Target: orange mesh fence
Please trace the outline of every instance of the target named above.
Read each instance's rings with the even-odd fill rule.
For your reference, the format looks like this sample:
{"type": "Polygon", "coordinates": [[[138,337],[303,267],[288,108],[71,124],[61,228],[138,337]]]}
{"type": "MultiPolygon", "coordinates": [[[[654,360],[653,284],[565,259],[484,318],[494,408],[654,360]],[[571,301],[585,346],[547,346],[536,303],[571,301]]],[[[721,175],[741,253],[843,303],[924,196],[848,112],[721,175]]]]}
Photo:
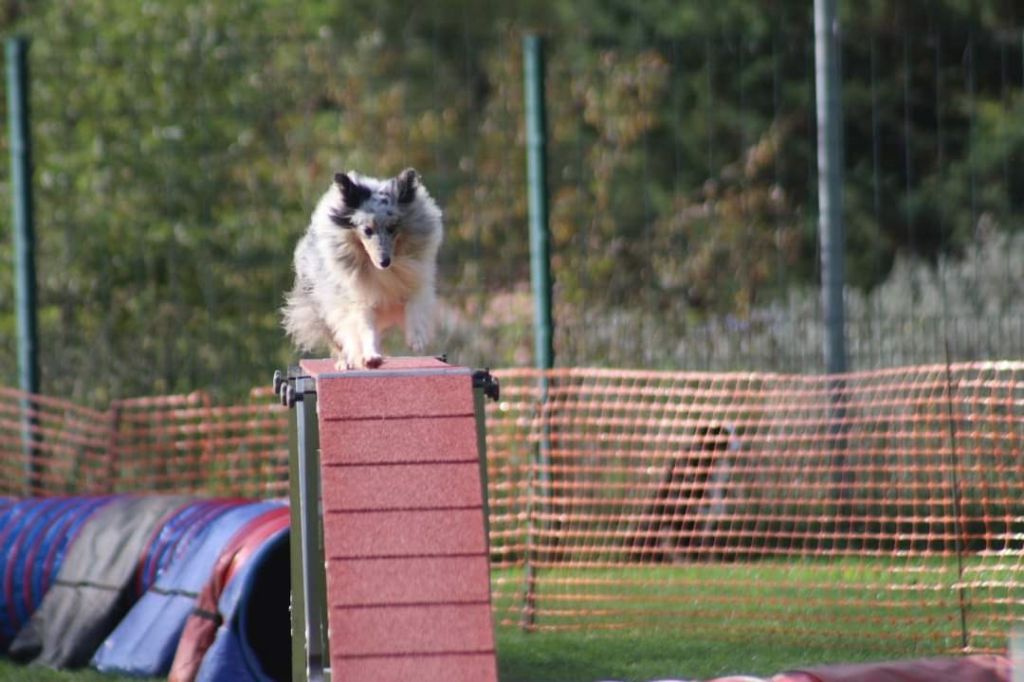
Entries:
{"type": "Polygon", "coordinates": [[[143,490],[167,492],[201,492],[221,495],[268,496],[286,496],[288,489],[288,412],[272,401],[272,392],[269,388],[252,390],[248,404],[215,407],[205,393],[197,392],[184,396],[171,396],[118,401],[111,408],[115,432],[113,445],[117,462],[111,484],[114,490],[143,490]]]}
{"type": "Polygon", "coordinates": [[[772,634],[803,637],[903,641],[906,648],[924,651],[1003,649],[1010,624],[1024,616],[1024,502],[1021,498],[1024,459],[1019,440],[1024,424],[1024,364],[1003,363],[910,368],[829,378],[765,374],[712,374],[591,370],[511,371],[501,373],[502,401],[488,413],[491,528],[495,560],[495,601],[498,620],[543,629],[610,628],[670,626],[707,634],[772,634]]]}
{"type": "Polygon", "coordinates": [[[255,389],[245,405],[215,406],[201,391],[185,396],[164,396],[116,401],[105,412],[83,408],[66,401],[0,388],[0,495],[42,495],[141,491],[191,493],[256,497],[286,496],[288,487],[288,412],[274,403],[270,389],[255,389]]]}
{"type": "MultiPolygon", "coordinates": [[[[502,400],[487,406],[488,485],[495,613],[501,623],[548,630],[668,627],[709,636],[751,635],[793,638],[893,641],[905,652],[1003,649],[1010,626],[1024,616],[1024,452],[1024,362],[906,368],[836,377],[583,370],[501,370],[502,400]]],[[[203,393],[119,401],[103,412],[0,388],[0,495],[122,491],[202,492],[220,495],[277,496],[287,492],[288,413],[261,388],[242,405],[215,405],[203,393]]]]}
{"type": "Polygon", "coordinates": [[[109,473],[108,457],[110,430],[106,414],[61,400],[0,387],[0,495],[29,496],[77,492],[102,492],[106,489],[109,473]]]}

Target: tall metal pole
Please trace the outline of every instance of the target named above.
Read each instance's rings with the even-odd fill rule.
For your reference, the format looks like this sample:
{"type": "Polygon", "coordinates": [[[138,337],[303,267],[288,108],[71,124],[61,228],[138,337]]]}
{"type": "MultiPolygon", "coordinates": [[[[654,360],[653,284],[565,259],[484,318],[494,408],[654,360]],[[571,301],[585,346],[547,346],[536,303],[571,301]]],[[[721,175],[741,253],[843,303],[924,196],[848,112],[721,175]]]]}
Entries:
{"type": "Polygon", "coordinates": [[[526,584],[521,626],[531,630],[535,622],[536,576],[534,562],[534,516],[539,513],[543,518],[547,509],[546,499],[550,481],[550,443],[547,417],[548,379],[545,372],[553,366],[553,333],[548,214],[545,91],[545,71],[543,42],[540,36],[528,34],[523,39],[529,224],[531,257],[531,280],[534,302],[535,365],[540,370],[538,381],[538,401],[540,413],[540,439],[536,455],[536,477],[531,485],[530,506],[527,533],[526,584]]]}
{"type": "Polygon", "coordinates": [[[527,138],[528,204],[531,257],[531,280],[534,299],[535,361],[537,369],[550,369],[553,365],[553,354],[551,295],[551,279],[549,249],[546,132],[546,115],[544,93],[545,71],[543,43],[542,38],[536,35],[526,35],[523,40],[524,59],[526,131],[527,138]]]}
{"type": "MultiPolygon", "coordinates": [[[[32,161],[29,122],[29,85],[27,60],[28,40],[22,37],[7,38],[5,46],[7,94],[11,164],[12,214],[16,309],[18,345],[17,351],[20,389],[27,394],[39,393],[39,372],[37,352],[36,283],[34,244],[34,222],[32,192],[32,161]]],[[[35,420],[29,401],[22,399],[22,437],[25,456],[26,492],[32,493],[38,478],[35,448],[36,443],[35,420]]]]}
{"type": "Polygon", "coordinates": [[[819,232],[821,254],[822,306],[825,328],[824,357],[828,381],[828,447],[832,486],[831,496],[835,503],[832,540],[835,546],[848,541],[852,508],[850,502],[853,480],[846,462],[845,428],[847,395],[843,375],[847,370],[844,302],[843,298],[844,280],[843,173],[843,136],[841,92],[840,45],[840,28],[836,12],[836,0],[814,0],[815,41],[819,232]]]}
{"type": "Polygon", "coordinates": [[[824,357],[827,374],[841,374],[847,369],[843,291],[844,287],[844,230],[842,213],[843,157],[840,56],[839,51],[839,24],[836,14],[836,0],[814,0],[815,41],[819,230],[821,253],[822,302],[825,327],[824,357]]]}

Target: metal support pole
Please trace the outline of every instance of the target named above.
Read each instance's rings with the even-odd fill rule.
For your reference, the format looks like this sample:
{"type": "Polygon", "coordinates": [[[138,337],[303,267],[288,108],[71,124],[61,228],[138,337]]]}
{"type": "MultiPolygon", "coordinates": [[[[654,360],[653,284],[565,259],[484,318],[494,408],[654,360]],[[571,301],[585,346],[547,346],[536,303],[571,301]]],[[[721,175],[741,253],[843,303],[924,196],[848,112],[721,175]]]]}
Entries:
{"type": "Polygon", "coordinates": [[[824,358],[828,376],[829,424],[833,496],[837,503],[835,514],[835,542],[847,534],[852,480],[846,466],[846,447],[844,435],[846,411],[846,386],[842,376],[847,370],[845,334],[844,289],[843,164],[843,137],[840,54],[840,27],[836,12],[836,0],[814,0],[815,42],[819,228],[822,288],[822,308],[825,327],[824,358]]]}
{"type": "MultiPolygon", "coordinates": [[[[545,372],[553,366],[553,351],[552,293],[549,247],[546,134],[545,89],[545,71],[543,41],[539,35],[527,34],[523,39],[529,222],[531,257],[531,280],[534,302],[535,365],[540,372],[538,380],[538,397],[541,431],[537,454],[537,479],[531,499],[537,497],[546,498],[549,488],[550,454],[549,429],[546,416],[548,395],[548,380],[545,372]]],[[[543,516],[547,504],[531,502],[534,507],[529,515],[527,547],[525,600],[521,623],[528,630],[534,625],[535,570],[531,555],[533,551],[533,515],[539,511],[543,516]]]]}
{"type": "MultiPolygon", "coordinates": [[[[37,394],[39,390],[39,373],[37,353],[36,283],[32,188],[32,162],[30,133],[29,86],[27,56],[29,41],[22,37],[7,38],[5,46],[8,117],[11,164],[12,215],[18,350],[19,386],[25,394],[37,394]]],[[[36,449],[38,439],[34,411],[29,399],[22,399],[22,440],[25,459],[25,482],[27,495],[36,492],[40,472],[36,449]]]]}
{"type": "Polygon", "coordinates": [[[814,0],[815,33],[818,184],[819,222],[823,317],[826,327],[824,350],[826,373],[839,374],[846,372],[845,318],[843,294],[844,284],[844,269],[843,182],[842,121],[839,43],[839,25],[835,10],[836,0],[814,0]]]}
{"type": "Polygon", "coordinates": [[[538,35],[526,35],[523,40],[524,58],[528,199],[531,258],[531,280],[534,299],[535,347],[535,364],[540,369],[547,369],[553,366],[553,328],[551,304],[552,289],[549,252],[548,193],[546,174],[547,157],[546,146],[545,72],[543,41],[538,35]]]}
{"type": "Polygon", "coordinates": [[[326,606],[326,583],[321,506],[321,487],[319,465],[319,430],[317,420],[317,397],[315,381],[309,377],[292,375],[286,382],[279,374],[275,376],[275,391],[282,396],[282,402],[292,407],[289,467],[290,486],[291,538],[290,542],[291,572],[292,680],[306,682],[329,682],[331,678],[326,606]]]}

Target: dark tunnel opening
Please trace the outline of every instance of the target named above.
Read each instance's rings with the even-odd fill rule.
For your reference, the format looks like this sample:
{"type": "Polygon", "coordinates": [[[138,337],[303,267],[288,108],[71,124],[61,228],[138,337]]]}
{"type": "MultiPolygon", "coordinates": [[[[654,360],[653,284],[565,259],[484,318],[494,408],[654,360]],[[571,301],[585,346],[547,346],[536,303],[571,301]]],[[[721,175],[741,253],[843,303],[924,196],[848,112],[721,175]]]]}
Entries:
{"type": "Polygon", "coordinates": [[[280,535],[262,558],[261,564],[255,568],[248,599],[243,600],[243,631],[251,652],[264,674],[275,681],[288,682],[291,678],[290,578],[290,566],[288,533],[280,535]]]}

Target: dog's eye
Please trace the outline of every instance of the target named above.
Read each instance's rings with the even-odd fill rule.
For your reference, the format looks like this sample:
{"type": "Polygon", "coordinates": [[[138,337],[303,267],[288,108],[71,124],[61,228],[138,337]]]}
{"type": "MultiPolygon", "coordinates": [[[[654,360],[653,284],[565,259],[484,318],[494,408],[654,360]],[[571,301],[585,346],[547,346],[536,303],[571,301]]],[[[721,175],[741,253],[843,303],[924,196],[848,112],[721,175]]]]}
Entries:
{"type": "Polygon", "coordinates": [[[394,235],[396,231],[396,227],[394,226],[390,226],[386,228],[386,232],[390,235],[394,235]]]}
{"type": "Polygon", "coordinates": [[[365,236],[370,237],[372,237],[374,233],[374,229],[370,228],[365,228],[364,231],[365,236]]]}

